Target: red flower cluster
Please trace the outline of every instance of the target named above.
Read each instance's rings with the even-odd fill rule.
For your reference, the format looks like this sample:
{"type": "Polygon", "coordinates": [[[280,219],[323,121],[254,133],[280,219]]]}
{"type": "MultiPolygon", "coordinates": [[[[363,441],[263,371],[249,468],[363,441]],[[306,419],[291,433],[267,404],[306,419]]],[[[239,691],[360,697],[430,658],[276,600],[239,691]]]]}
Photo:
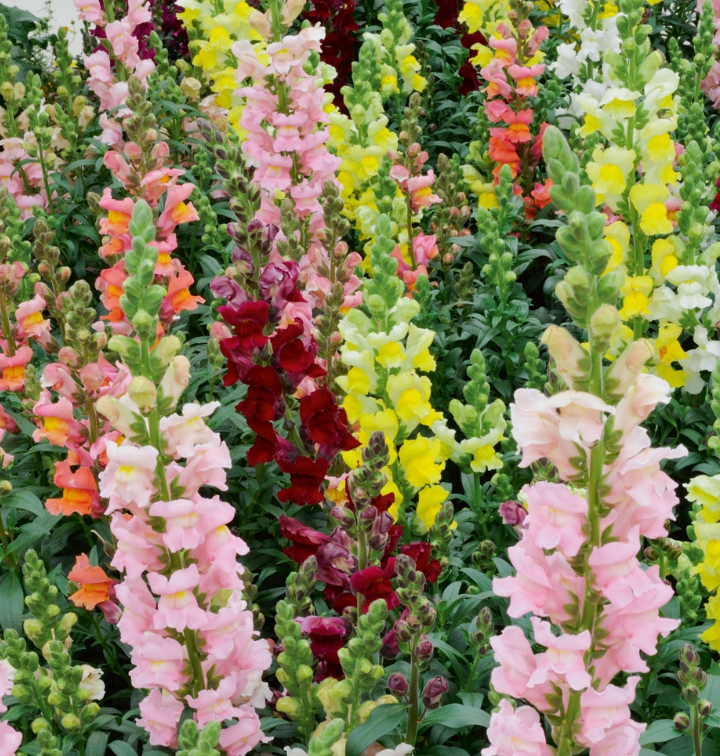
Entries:
{"type": "Polygon", "coordinates": [[[304,17],[313,25],[320,23],[326,28],[326,36],[322,42],[321,59],[336,70],[337,75],[333,82],[325,88],[334,94],[334,101],[340,108],[345,109],[341,91],[351,73],[355,53],[356,41],[354,33],[360,28],[353,16],[357,5],[355,0],[313,0],[312,7],[305,12],[304,17]]]}
{"type": "MultiPolygon", "coordinates": [[[[339,451],[348,451],[360,445],[350,432],[345,411],[338,406],[334,394],[325,387],[317,387],[313,380],[325,375],[325,369],[316,362],[317,344],[312,336],[306,335],[302,322],[297,320],[281,326],[283,312],[288,304],[305,303],[297,288],[297,263],[287,262],[279,265],[269,262],[259,276],[258,291],[265,299],[253,300],[230,279],[221,276],[212,283],[214,292],[229,301],[218,310],[227,325],[232,327],[232,335],[220,340],[220,349],[229,362],[224,382],[227,386],[239,381],[248,386],[247,395],[237,406],[256,437],[247,457],[250,466],[275,461],[282,472],[290,475],[290,486],[277,493],[280,500],[301,505],[322,503],[324,497],[321,488],[329,468],[339,451]],[[273,423],[284,418],[287,426],[296,424],[292,409],[299,403],[299,432],[292,442],[278,433],[273,423]],[[298,402],[294,397],[301,385],[310,392],[302,395],[298,402]]],[[[238,256],[240,265],[248,262],[238,256]]]]}

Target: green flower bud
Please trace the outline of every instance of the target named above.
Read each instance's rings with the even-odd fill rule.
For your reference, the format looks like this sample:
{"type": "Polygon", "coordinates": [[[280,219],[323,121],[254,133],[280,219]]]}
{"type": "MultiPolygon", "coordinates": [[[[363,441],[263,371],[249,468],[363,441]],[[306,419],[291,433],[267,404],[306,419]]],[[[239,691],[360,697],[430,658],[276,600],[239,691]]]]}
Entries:
{"type": "Polygon", "coordinates": [[[591,347],[593,351],[604,354],[609,347],[610,339],[620,323],[620,317],[617,310],[614,306],[607,304],[603,304],[591,315],[589,326],[589,331],[591,347]]]}
{"type": "Polygon", "coordinates": [[[277,701],[276,706],[277,711],[286,714],[290,719],[294,719],[300,711],[300,706],[298,700],[290,696],[284,696],[277,701]]]}
{"type": "Polygon", "coordinates": [[[28,704],[32,702],[33,696],[31,690],[27,685],[15,684],[12,688],[11,693],[20,703],[24,704],[28,704]]]}
{"type": "Polygon", "coordinates": [[[128,394],[131,400],[136,404],[143,415],[149,415],[157,406],[157,390],[155,384],[147,378],[140,376],[135,376],[131,381],[128,387],[128,394]]]}
{"type": "Polygon", "coordinates": [[[41,731],[48,730],[50,726],[49,722],[45,719],[41,717],[34,719],[31,725],[31,729],[37,736],[41,731]]]}
{"type": "Polygon", "coordinates": [[[136,201],[129,226],[130,234],[134,237],[140,237],[147,243],[154,241],[156,231],[153,212],[147,202],[143,198],[136,201]]]}
{"type": "Polygon", "coordinates": [[[78,730],[81,726],[81,722],[79,718],[75,714],[69,713],[62,717],[61,722],[62,726],[66,729],[70,731],[78,730]]]}

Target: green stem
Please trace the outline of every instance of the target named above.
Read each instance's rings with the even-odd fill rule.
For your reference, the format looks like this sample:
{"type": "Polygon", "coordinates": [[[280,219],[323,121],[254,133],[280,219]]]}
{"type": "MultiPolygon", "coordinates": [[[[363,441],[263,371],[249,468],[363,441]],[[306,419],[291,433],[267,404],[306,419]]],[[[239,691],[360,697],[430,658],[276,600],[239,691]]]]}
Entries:
{"type": "MultiPolygon", "coordinates": [[[[367,542],[366,535],[362,529],[359,516],[357,517],[358,525],[358,570],[360,571],[366,568],[367,564],[367,542]]],[[[357,596],[357,606],[358,620],[361,615],[364,598],[362,594],[358,593],[357,596]]]]}
{"type": "Polygon", "coordinates": [[[697,702],[691,705],[692,731],[692,737],[695,756],[702,756],[702,730],[701,719],[699,715],[697,702]]]}
{"type": "Polygon", "coordinates": [[[2,321],[2,326],[3,334],[7,342],[8,352],[8,356],[13,357],[16,351],[16,346],[12,334],[11,324],[10,322],[6,299],[3,292],[0,296],[0,317],[2,321]]]}
{"type": "Polygon", "coordinates": [[[185,628],[184,635],[185,645],[186,645],[191,666],[193,670],[193,689],[196,694],[205,689],[205,682],[202,667],[197,648],[196,639],[196,632],[185,628]]]}
{"type": "Polygon", "coordinates": [[[3,549],[5,554],[4,558],[10,569],[14,570],[18,567],[17,555],[8,553],[8,549],[10,544],[11,539],[8,537],[1,514],[0,515],[0,542],[2,542],[3,549]]]}
{"type": "Polygon", "coordinates": [[[406,742],[410,745],[414,746],[416,742],[418,721],[419,717],[419,664],[416,655],[416,649],[418,638],[414,637],[411,655],[411,670],[409,684],[409,701],[408,726],[406,742]]]}
{"type": "Polygon", "coordinates": [[[415,270],[417,266],[414,250],[414,244],[413,246],[414,237],[413,222],[412,220],[413,216],[411,203],[412,201],[410,193],[406,194],[407,218],[408,249],[408,253],[411,263],[412,270],[415,270]]]}

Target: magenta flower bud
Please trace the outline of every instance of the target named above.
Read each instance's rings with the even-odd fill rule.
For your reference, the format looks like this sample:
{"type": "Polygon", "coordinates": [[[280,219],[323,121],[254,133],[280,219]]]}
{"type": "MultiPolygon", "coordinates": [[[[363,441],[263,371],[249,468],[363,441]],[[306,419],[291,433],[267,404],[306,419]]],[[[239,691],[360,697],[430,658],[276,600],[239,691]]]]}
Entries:
{"type": "Polygon", "coordinates": [[[371,533],[374,529],[375,523],[377,516],[377,510],[374,506],[370,506],[360,514],[360,526],[365,533],[371,533]]]}
{"type": "Polygon", "coordinates": [[[397,673],[392,673],[388,679],[388,687],[393,694],[400,697],[405,696],[409,687],[408,682],[404,675],[397,673]]]}
{"type": "Polygon", "coordinates": [[[449,689],[449,685],[447,680],[440,676],[436,676],[429,681],[425,687],[422,696],[423,705],[428,709],[435,709],[439,707],[441,703],[443,695],[447,693],[449,689]]]}
{"type": "Polygon", "coordinates": [[[420,641],[416,649],[416,655],[419,661],[427,663],[432,658],[433,652],[433,645],[430,639],[424,634],[420,639],[420,641]]]}
{"type": "Polygon", "coordinates": [[[387,633],[383,639],[382,645],[379,652],[381,657],[387,659],[393,659],[398,655],[400,651],[397,639],[394,630],[392,630],[387,633]]]}
{"type": "Polygon", "coordinates": [[[330,517],[337,521],[340,526],[345,530],[351,530],[355,525],[355,517],[352,511],[346,507],[334,506],[330,513],[330,517]]]}
{"type": "Polygon", "coordinates": [[[499,513],[504,523],[511,526],[522,526],[523,523],[527,515],[527,510],[518,502],[513,500],[509,500],[502,503],[499,508],[499,513]]]}

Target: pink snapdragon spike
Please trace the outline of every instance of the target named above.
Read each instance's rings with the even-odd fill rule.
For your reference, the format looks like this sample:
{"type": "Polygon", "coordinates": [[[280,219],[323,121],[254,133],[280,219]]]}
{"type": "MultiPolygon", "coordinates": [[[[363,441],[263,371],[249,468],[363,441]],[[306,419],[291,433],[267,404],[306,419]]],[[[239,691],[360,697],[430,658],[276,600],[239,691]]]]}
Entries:
{"type": "MultiPolygon", "coordinates": [[[[542,459],[552,462],[564,483],[538,482],[523,489],[528,511],[519,529],[520,541],[507,552],[517,574],[493,581],[496,594],[509,598],[508,615],[518,618],[530,612],[535,643],[546,650],[536,655],[520,627],[509,627],[491,641],[498,664],[490,677],[496,692],[526,701],[549,718],[559,754],[571,742],[590,749],[590,756],[637,756],[640,736],[646,726],[630,720],[630,707],[639,678],[632,675],[622,687],[613,683],[619,673],[648,672],[643,654],[656,654],[659,637],[667,637],[680,622],[660,616],[660,610],[672,597],[673,589],[661,579],[657,565],[642,570],[638,557],[642,537],[655,538],[667,536],[666,521],[673,518],[676,485],[660,468],[661,460],[685,455],[685,449],[651,449],[648,433],[640,426],[657,404],[669,401],[670,386],[661,379],[635,371],[627,378],[621,400],[613,407],[590,393],[571,389],[549,397],[531,389],[517,390],[511,410],[513,434],[522,453],[521,467],[542,459]],[[589,471],[585,488],[572,488],[580,470],[597,471],[594,478],[589,471]]],[[[515,709],[505,698],[492,717],[488,733],[491,746],[483,750],[483,756],[552,753],[536,711],[524,705],[515,709]]],[[[573,375],[572,349],[552,352],[565,376],[573,375]]]]}
{"type": "MultiPolygon", "coordinates": [[[[267,641],[256,638],[252,616],[243,599],[238,555],[247,553],[247,546],[227,528],[234,515],[234,508],[218,499],[200,496],[199,487],[212,484],[225,489],[225,469],[231,466],[228,448],[205,422],[217,405],[188,404],[160,421],[164,453],[172,459],[165,469],[168,485],[182,494],[175,499],[164,497],[156,471],[158,450],[150,446],[140,446],[127,439],[122,444],[108,443],[108,465],[100,475],[100,494],[108,499],[112,530],[118,545],[111,564],[125,575],[115,591],[124,611],[118,623],[122,641],[131,647],[133,686],[149,691],[141,703],[139,724],[150,732],[150,744],[176,748],[176,730],[183,712],[189,708],[200,726],[212,721],[235,720],[222,734],[222,745],[227,755],[241,756],[260,742],[266,742],[255,709],[264,706],[269,691],[261,675],[272,663],[267,641]]],[[[120,400],[136,419],[142,417],[128,395],[120,400]]],[[[98,404],[100,411],[113,415],[113,399],[107,397],[98,404]]]]}
{"type": "MultiPolygon", "coordinates": [[[[292,323],[299,319],[308,334],[312,327],[312,310],[323,306],[333,284],[324,274],[330,269],[330,260],[320,238],[325,227],[320,197],[325,184],[329,182],[339,187],[336,176],[341,160],[329,152],[326,145],[329,138],[329,120],[324,108],[324,91],[319,72],[308,74],[304,67],[313,51],[319,53],[326,30],[317,26],[302,29],[295,35],[287,35],[279,42],[270,42],[261,60],[251,42],[241,40],[232,46],[239,63],[235,76],[240,86],[236,93],[246,101],[239,125],[247,132],[242,148],[249,165],[255,167],[253,182],[261,188],[261,207],[256,217],[266,225],[281,227],[281,211],[276,199],[277,191],[286,192],[292,198],[298,218],[307,225],[309,247],[298,263],[299,271],[292,273],[302,281],[306,302],[284,301],[277,303],[282,307],[281,322],[292,323]],[[252,86],[246,84],[248,79],[254,80],[252,86]]],[[[345,309],[356,305],[361,281],[351,272],[344,283],[345,309]]],[[[274,239],[270,261],[277,267],[276,278],[285,263],[276,248],[284,238],[281,231],[274,239]]],[[[352,272],[361,263],[360,254],[353,252],[345,257],[344,266],[352,272]]]]}

